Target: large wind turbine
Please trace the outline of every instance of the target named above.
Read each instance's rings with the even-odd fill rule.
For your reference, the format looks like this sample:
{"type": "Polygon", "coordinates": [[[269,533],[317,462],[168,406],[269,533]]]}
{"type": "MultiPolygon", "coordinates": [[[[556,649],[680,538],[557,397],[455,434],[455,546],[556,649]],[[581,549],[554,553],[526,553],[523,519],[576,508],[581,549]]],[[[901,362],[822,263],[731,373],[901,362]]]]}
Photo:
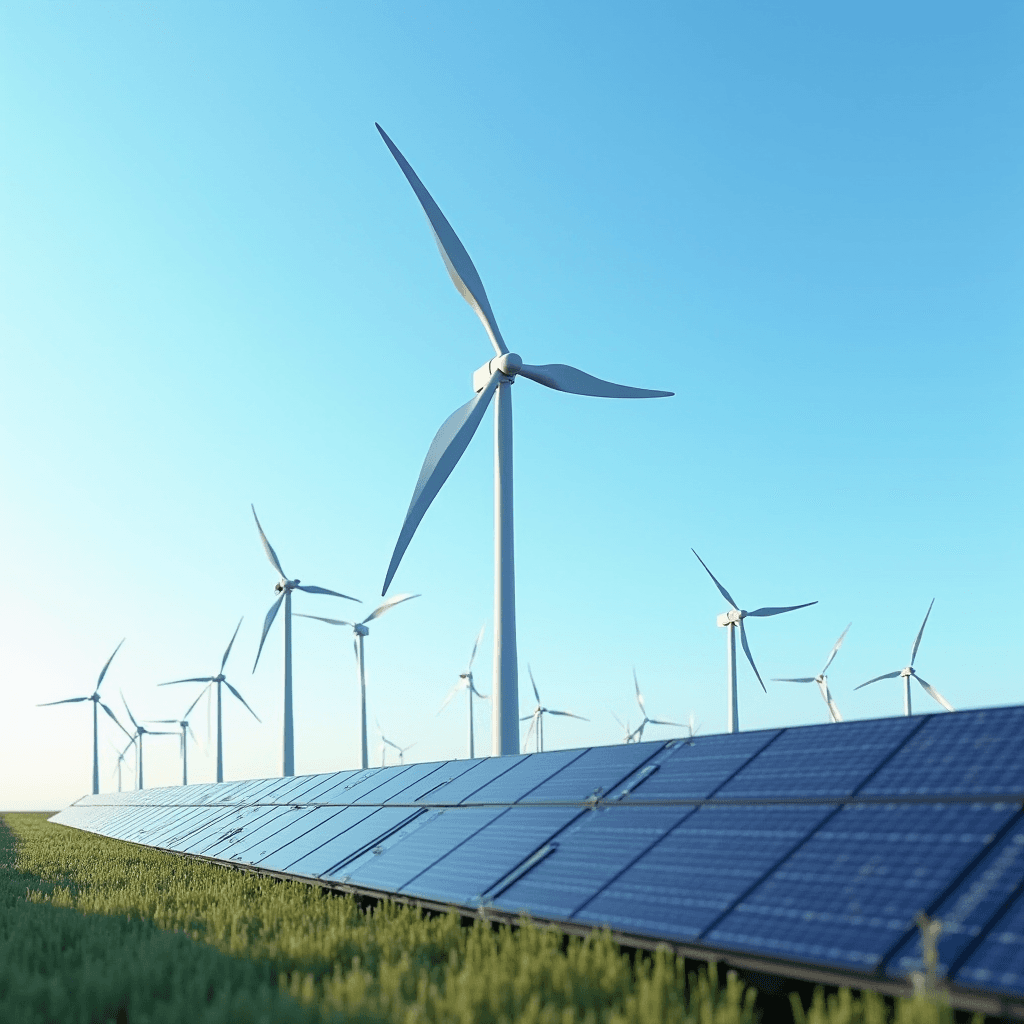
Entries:
{"type": "MultiPolygon", "coordinates": [[[[181,719],[150,720],[155,724],[174,724],[181,728],[180,747],[182,759],[183,775],[183,785],[188,786],[187,771],[187,737],[190,733],[195,740],[195,736],[188,722],[188,716],[207,690],[208,686],[200,693],[185,712],[181,719]]],[[[218,706],[218,727],[220,723],[220,715],[218,706]]]]}
{"type": "Polygon", "coordinates": [[[636,742],[642,742],[643,733],[646,725],[649,724],[672,726],[683,728],[684,726],[680,723],[654,719],[649,718],[646,711],[644,699],[639,687],[636,671],[634,669],[633,674],[636,698],[643,717],[641,723],[634,732],[636,742]]]}
{"type": "Polygon", "coordinates": [[[904,688],[904,712],[906,716],[911,716],[911,704],[910,681],[913,677],[933,699],[948,711],[952,712],[956,709],[932,686],[919,676],[914,668],[914,663],[925,627],[934,603],[933,598],[913,645],[910,662],[908,667],[878,676],[857,687],[857,689],[881,680],[902,677],[904,688]]]}
{"type": "Polygon", "coordinates": [[[394,606],[407,600],[420,596],[413,594],[402,594],[389,598],[360,622],[333,619],[296,612],[296,616],[311,618],[331,624],[352,627],[354,635],[354,649],[360,685],[361,699],[361,768],[368,768],[368,749],[366,715],[366,698],[364,644],[364,638],[369,634],[368,623],[378,618],[394,606]]]}
{"type": "Polygon", "coordinates": [[[136,731],[135,737],[137,760],[137,787],[140,791],[144,788],[143,781],[143,735],[175,735],[175,732],[148,730],[136,721],[129,708],[122,692],[121,697],[129,717],[136,731]]]}
{"type": "Polygon", "coordinates": [[[439,710],[438,714],[449,704],[459,691],[466,688],[468,696],[468,755],[471,760],[475,757],[474,734],[473,699],[474,695],[482,699],[488,699],[488,695],[480,693],[474,685],[472,667],[479,643],[482,638],[485,626],[481,628],[474,643],[466,671],[460,674],[459,682],[455,684],[449,692],[439,710]]]}
{"type": "Polygon", "coordinates": [[[783,681],[801,683],[817,683],[820,693],[828,708],[831,722],[843,722],[842,717],[832,697],[828,687],[826,673],[841,646],[852,623],[846,627],[834,646],[821,672],[816,677],[784,678],[773,678],[773,681],[783,681]]]}
{"type": "Polygon", "coordinates": [[[513,516],[513,486],[511,386],[517,376],[524,376],[546,387],[573,394],[611,398],[652,398],[669,396],[673,393],[615,385],[563,364],[531,365],[509,350],[502,337],[477,270],[462,243],[407,161],[383,130],[376,126],[414,191],[426,215],[446,267],[458,291],[481,320],[497,355],[473,374],[473,388],[477,395],[443,422],[428,450],[385,579],[381,594],[385,594],[422,517],[467,448],[495,394],[495,589],[492,751],[496,756],[518,752],[518,671],[516,639],[513,516]]]}
{"type": "Polygon", "coordinates": [[[115,723],[127,736],[132,737],[130,733],[123,727],[109,707],[100,700],[99,689],[114,657],[124,642],[123,638],[103,667],[99,675],[94,692],[90,696],[74,698],[41,704],[36,706],[53,706],[58,704],[91,701],[93,705],[93,759],[92,794],[99,794],[98,725],[98,708],[101,707],[115,723]]]}
{"type": "MultiPolygon", "coordinates": [[[[239,691],[227,681],[224,671],[229,656],[243,620],[241,618],[225,651],[217,674],[210,677],[192,677],[159,684],[160,686],[175,685],[183,683],[200,682],[209,684],[199,693],[200,699],[212,686],[216,685],[217,729],[216,782],[223,782],[222,701],[222,685],[226,686],[229,690],[250,712],[259,723],[260,719],[243,698],[239,691]]],[[[198,697],[192,708],[198,702],[198,697]]]]}
{"type": "Polygon", "coordinates": [[[260,525],[254,506],[251,507],[266,555],[280,578],[274,589],[279,595],[267,613],[253,671],[254,673],[270,627],[283,601],[284,604],[284,704],[283,747],[283,759],[282,776],[294,776],[294,747],[293,728],[291,598],[292,590],[298,590],[309,593],[335,596],[359,602],[356,598],[317,586],[301,585],[298,579],[289,579],[284,572],[277,556],[260,525]]]}
{"type": "Polygon", "coordinates": [[[817,600],[795,606],[779,607],[765,607],[752,611],[741,610],[729,593],[714,576],[695,550],[691,549],[715,584],[721,594],[731,606],[731,611],[721,614],[717,618],[718,627],[727,627],[728,728],[729,733],[738,732],[738,703],[735,630],[738,625],[742,648],[762,688],[767,691],[754,662],[746,638],[743,622],[744,617],[768,617],[816,604],[817,600]]]}
{"type": "Polygon", "coordinates": [[[522,717],[521,721],[531,721],[531,725],[523,741],[522,752],[525,753],[531,736],[536,728],[537,740],[537,752],[543,752],[543,716],[547,714],[574,718],[585,721],[590,720],[571,712],[551,709],[542,705],[530,665],[528,671],[537,704],[533,712],[529,715],[522,717]]]}

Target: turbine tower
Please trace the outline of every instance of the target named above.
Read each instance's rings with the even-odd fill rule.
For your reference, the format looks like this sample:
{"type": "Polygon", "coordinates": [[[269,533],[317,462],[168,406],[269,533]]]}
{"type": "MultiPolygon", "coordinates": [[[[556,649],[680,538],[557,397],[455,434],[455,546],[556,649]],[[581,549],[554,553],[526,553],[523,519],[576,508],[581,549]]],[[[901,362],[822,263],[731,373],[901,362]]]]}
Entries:
{"type": "Polygon", "coordinates": [[[354,622],[310,615],[303,613],[295,613],[299,617],[304,617],[332,624],[352,627],[354,635],[354,648],[361,695],[361,768],[368,768],[368,748],[366,714],[366,698],[364,644],[364,638],[369,634],[368,623],[379,617],[396,605],[420,595],[410,594],[401,594],[388,599],[360,622],[354,622]]]}
{"type": "Polygon", "coordinates": [[[662,720],[653,719],[649,718],[646,711],[644,699],[639,687],[635,667],[633,673],[636,698],[642,714],[642,721],[638,727],[634,732],[636,742],[642,742],[644,729],[647,724],[651,724],[673,726],[684,728],[683,724],[662,720]]]}
{"type": "Polygon", "coordinates": [[[773,678],[773,681],[782,681],[800,683],[817,683],[820,693],[828,708],[831,722],[843,722],[842,717],[832,697],[828,687],[826,673],[841,646],[852,623],[850,623],[843,632],[835,644],[821,672],[816,677],[784,678],[773,678]]]}
{"type": "Polygon", "coordinates": [[[246,707],[257,721],[261,721],[244,699],[238,690],[227,681],[224,671],[229,656],[243,620],[241,618],[225,651],[217,674],[210,677],[192,677],[159,684],[159,686],[174,685],[184,683],[201,682],[209,684],[201,691],[192,708],[205,693],[210,691],[211,687],[216,686],[217,728],[216,782],[224,782],[223,765],[222,719],[222,685],[227,687],[232,694],[246,707]]]}
{"type": "Polygon", "coordinates": [[[753,659],[747,642],[743,621],[745,617],[769,617],[817,604],[817,600],[795,606],[779,607],[765,607],[752,611],[741,610],[729,593],[714,576],[695,550],[691,549],[715,584],[721,594],[731,606],[731,610],[718,616],[717,621],[718,626],[727,628],[728,729],[731,734],[739,730],[738,717],[738,697],[735,631],[738,625],[741,644],[746,657],[763,689],[767,692],[753,659]]]}
{"type": "Polygon", "coordinates": [[[933,598],[913,645],[909,665],[901,669],[878,676],[857,687],[859,689],[870,684],[881,680],[902,677],[904,689],[904,715],[911,716],[911,702],[910,681],[913,677],[933,699],[948,711],[952,712],[956,709],[932,686],[917,674],[914,664],[924,630],[934,603],[933,598]]]}
{"type": "Polygon", "coordinates": [[[136,721],[129,708],[122,692],[121,697],[129,717],[136,731],[135,737],[137,758],[137,787],[140,791],[144,788],[143,781],[143,735],[176,735],[172,732],[162,731],[150,731],[136,721]]]}
{"type": "MultiPolygon", "coordinates": [[[[188,786],[187,767],[187,737],[190,733],[195,741],[195,736],[188,722],[188,716],[209,688],[202,690],[186,711],[181,719],[151,720],[152,724],[174,724],[181,728],[181,738],[180,749],[182,758],[183,778],[183,785],[188,786]]],[[[220,714],[218,706],[218,726],[220,723],[220,714]]]]}
{"type": "Polygon", "coordinates": [[[610,383],[563,364],[525,365],[520,356],[509,350],[502,337],[477,270],[462,243],[407,161],[382,128],[376,127],[411,186],[426,215],[443,260],[455,286],[483,323],[496,355],[473,374],[474,397],[442,423],[427,452],[385,579],[381,595],[385,594],[421,519],[466,449],[495,395],[495,588],[492,752],[498,756],[518,752],[518,671],[516,634],[513,514],[513,456],[511,386],[518,375],[549,388],[573,394],[611,398],[644,398],[669,397],[672,392],[648,390],[610,383]]]}
{"type": "Polygon", "coordinates": [[[253,505],[253,514],[265,552],[270,562],[279,575],[275,590],[279,595],[267,613],[253,671],[254,673],[270,627],[282,603],[284,603],[284,709],[282,776],[294,776],[294,746],[293,727],[291,597],[293,590],[338,597],[359,602],[354,598],[324,588],[308,585],[300,585],[300,579],[288,579],[260,524],[253,505]]]}
{"type": "Polygon", "coordinates": [[[74,698],[40,704],[36,706],[53,706],[59,704],[89,701],[93,702],[93,758],[92,791],[94,795],[99,793],[98,725],[98,708],[102,708],[121,730],[131,738],[131,734],[123,727],[109,707],[100,700],[99,689],[114,657],[124,642],[123,638],[103,667],[99,675],[94,692],[90,696],[74,698]]]}
{"type": "Polygon", "coordinates": [[[473,680],[472,665],[475,658],[479,643],[482,638],[485,626],[481,628],[474,643],[466,671],[460,674],[459,682],[455,684],[449,692],[439,710],[438,715],[447,706],[460,690],[466,689],[468,696],[468,755],[471,760],[475,757],[474,734],[473,699],[474,695],[482,699],[488,699],[488,695],[480,693],[476,688],[473,680]]]}
{"type": "Polygon", "coordinates": [[[569,717],[585,721],[590,720],[571,712],[551,709],[543,707],[530,666],[528,666],[528,672],[537,704],[531,715],[525,716],[520,721],[532,721],[523,743],[522,752],[525,753],[531,737],[536,729],[536,745],[537,752],[543,752],[543,718],[544,714],[569,717]]]}

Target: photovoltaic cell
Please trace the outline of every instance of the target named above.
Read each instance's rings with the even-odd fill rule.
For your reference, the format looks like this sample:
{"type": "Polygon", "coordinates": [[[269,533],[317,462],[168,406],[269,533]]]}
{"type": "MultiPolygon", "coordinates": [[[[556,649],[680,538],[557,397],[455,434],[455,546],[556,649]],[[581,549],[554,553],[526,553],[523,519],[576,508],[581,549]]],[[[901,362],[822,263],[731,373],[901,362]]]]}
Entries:
{"type": "Polygon", "coordinates": [[[457,804],[466,801],[489,783],[513,769],[523,759],[520,755],[479,759],[467,762],[468,766],[466,771],[443,783],[433,784],[433,780],[424,784],[417,792],[416,800],[433,804],[457,804]]]}
{"type": "Polygon", "coordinates": [[[1015,901],[1003,915],[998,918],[984,939],[955,974],[953,979],[967,986],[994,990],[1013,995],[1024,995],[1024,896],[1018,895],[1015,901]]]}
{"type": "Polygon", "coordinates": [[[1015,811],[1011,806],[996,804],[916,804],[845,805],[702,938],[711,944],[769,953],[794,959],[872,970],[911,926],[917,913],[929,905],[989,842],[1015,811]]]}
{"type": "Polygon", "coordinates": [[[466,798],[465,804],[513,803],[523,798],[567,765],[582,756],[584,750],[560,751],[549,752],[542,756],[532,755],[519,756],[510,770],[499,775],[466,798]]]}
{"type": "Polygon", "coordinates": [[[663,743],[643,743],[591,748],[583,751],[561,769],[521,797],[518,801],[523,804],[550,802],[576,802],[607,795],[641,765],[665,747],[663,743]]]}

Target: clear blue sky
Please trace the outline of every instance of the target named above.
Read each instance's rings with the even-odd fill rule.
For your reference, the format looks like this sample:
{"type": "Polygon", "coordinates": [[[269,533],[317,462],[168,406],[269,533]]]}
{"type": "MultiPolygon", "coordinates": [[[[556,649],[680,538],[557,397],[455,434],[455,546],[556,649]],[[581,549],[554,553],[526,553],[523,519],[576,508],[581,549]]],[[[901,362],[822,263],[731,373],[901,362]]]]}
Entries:
{"type": "MultiPolygon", "coordinates": [[[[532,664],[546,702],[589,717],[547,726],[550,747],[617,741],[611,710],[636,720],[629,673],[636,666],[654,716],[683,720],[692,708],[706,733],[725,728],[724,604],[690,552],[693,545],[744,607],[818,600],[819,605],[748,629],[763,676],[814,674],[848,621],[854,624],[829,677],[840,709],[852,719],[900,712],[899,681],[852,691],[863,679],[903,665],[930,598],[937,599],[918,660],[919,671],[959,708],[1020,702],[1024,169],[1021,5],[764,3],[363,5],[229,3],[4,4],[0,12],[0,292],[3,587],[0,644],[5,733],[0,749],[0,807],[60,807],[88,790],[92,731],[86,704],[37,709],[36,702],[87,694],[115,643],[127,636],[103,689],[117,711],[122,687],[138,718],[180,715],[193,689],[155,689],[162,680],[213,672],[239,615],[246,616],[228,674],[265,721],[261,727],[230,703],[225,720],[227,777],[274,775],[280,767],[281,633],[276,627],[256,675],[250,669],[275,578],[260,549],[248,505],[253,501],[289,575],[375,600],[427,445],[443,419],[471,396],[471,372],[492,354],[479,322],[451,286],[414,196],[372,126],[379,120],[408,157],[475,258],[506,340],[530,363],[567,362],[622,383],[675,390],[675,399],[630,403],[565,396],[521,380],[514,389],[520,664],[532,664]]],[[[488,421],[422,524],[394,585],[424,595],[375,623],[367,642],[370,718],[422,760],[464,755],[464,708],[435,713],[486,621],[477,682],[489,691],[492,548],[491,426],[488,421]]],[[[358,760],[357,691],[348,633],[296,619],[296,765],[301,773],[351,766],[358,760]]],[[[741,666],[741,724],[751,728],[822,721],[826,711],[813,688],[770,683],[767,697],[741,666]]],[[[154,738],[147,749],[148,784],[180,778],[176,741],[154,738]]],[[[346,617],[343,601],[300,595],[295,610],[346,617]]],[[[103,785],[113,785],[112,729],[103,729],[103,785]]],[[[211,757],[195,751],[194,778],[212,777],[211,757]]],[[[487,751],[488,710],[477,721],[487,751]]]]}

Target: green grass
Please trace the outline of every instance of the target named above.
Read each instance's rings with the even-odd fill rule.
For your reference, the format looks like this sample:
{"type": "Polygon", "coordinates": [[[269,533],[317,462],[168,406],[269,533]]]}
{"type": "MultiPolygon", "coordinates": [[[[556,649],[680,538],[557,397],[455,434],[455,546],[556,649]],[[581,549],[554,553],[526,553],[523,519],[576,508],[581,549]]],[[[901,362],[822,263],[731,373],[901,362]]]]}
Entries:
{"type": "MultiPolygon", "coordinates": [[[[85,1022],[314,1022],[327,1021],[554,1024],[674,1024],[751,1024],[759,1018],[755,992],[731,975],[720,984],[715,969],[686,973],[684,962],[666,951],[631,958],[601,932],[581,940],[527,924],[519,928],[464,925],[456,914],[434,915],[384,901],[366,910],[354,898],[329,895],[311,885],[270,880],[48,824],[44,815],[12,814],[0,817],[0,1020],[5,1024],[85,1022]]],[[[827,1000],[820,992],[807,1010],[794,1001],[796,1024],[937,1024],[954,1020],[950,1010],[922,1000],[897,1001],[894,1015],[880,996],[842,992],[827,1000]]]]}

